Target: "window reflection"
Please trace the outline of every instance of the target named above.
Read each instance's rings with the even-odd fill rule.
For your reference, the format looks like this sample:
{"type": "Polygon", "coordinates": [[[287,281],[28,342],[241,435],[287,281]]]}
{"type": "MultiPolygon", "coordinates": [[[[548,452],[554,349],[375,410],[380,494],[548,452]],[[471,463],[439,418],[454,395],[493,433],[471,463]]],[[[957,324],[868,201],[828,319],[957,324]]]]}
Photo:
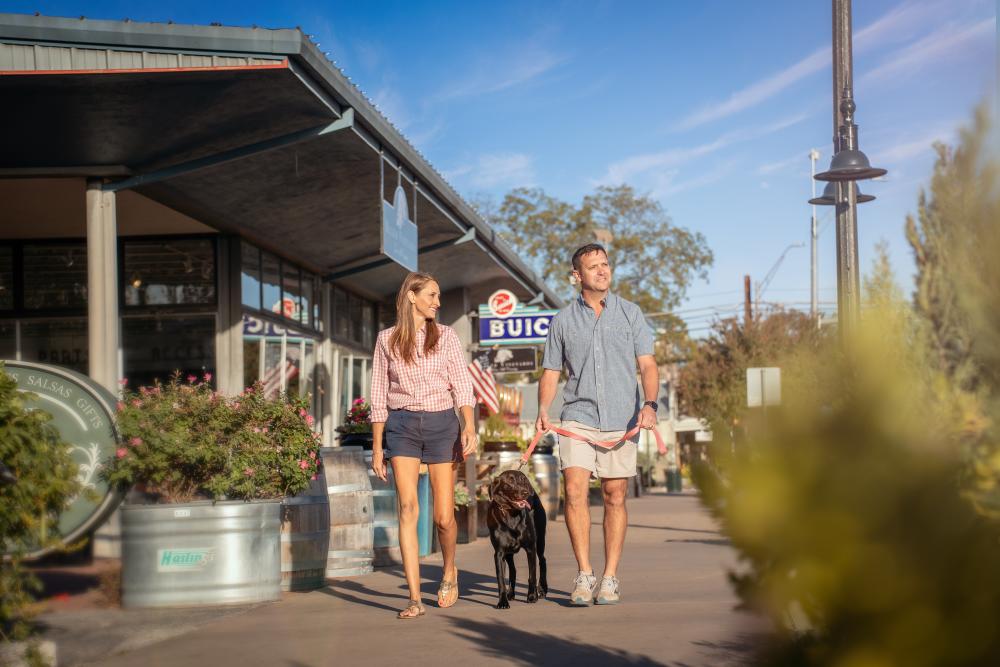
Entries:
{"type": "Polygon", "coordinates": [[[148,386],[158,380],[165,383],[175,371],[180,371],[182,379],[192,374],[201,381],[206,373],[215,374],[215,315],[162,316],[127,317],[122,319],[122,344],[124,356],[123,372],[131,387],[148,386]]]}
{"type": "Polygon", "coordinates": [[[16,359],[16,322],[12,320],[0,320],[0,360],[12,360],[16,359]]]}
{"type": "Polygon", "coordinates": [[[7,247],[0,247],[0,310],[8,310],[13,309],[14,302],[13,295],[14,284],[13,277],[13,247],[5,246],[7,247]]]}
{"type": "Polygon", "coordinates": [[[58,365],[86,374],[88,370],[88,334],[86,318],[63,318],[56,320],[25,320],[21,322],[21,360],[58,365]]]}
{"type": "Polygon", "coordinates": [[[87,301],[87,273],[86,248],[84,244],[32,244],[23,246],[23,267],[22,276],[24,288],[24,308],[31,310],[85,308],[87,301]]]}
{"type": "Polygon", "coordinates": [[[281,301],[280,264],[278,258],[270,253],[262,252],[262,269],[263,297],[262,310],[278,314],[282,313],[281,301]]]}
{"type": "Polygon", "coordinates": [[[242,305],[259,310],[261,309],[261,277],[260,250],[245,242],[241,242],[241,283],[242,305]]]}
{"type": "Polygon", "coordinates": [[[122,275],[125,285],[125,306],[213,305],[216,299],[215,286],[215,257],[214,244],[211,239],[172,239],[168,241],[124,240],[122,275]]]}

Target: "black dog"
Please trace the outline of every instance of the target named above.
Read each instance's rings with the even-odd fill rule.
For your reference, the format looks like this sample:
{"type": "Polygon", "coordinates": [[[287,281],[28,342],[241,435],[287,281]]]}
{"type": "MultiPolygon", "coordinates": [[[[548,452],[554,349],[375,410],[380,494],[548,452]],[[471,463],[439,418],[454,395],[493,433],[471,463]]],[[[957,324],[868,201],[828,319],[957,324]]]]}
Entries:
{"type": "Polygon", "coordinates": [[[527,477],[519,471],[507,470],[498,475],[490,485],[490,501],[487,517],[490,538],[495,551],[494,555],[499,595],[496,609],[509,609],[509,599],[514,599],[516,571],[512,556],[523,548],[527,555],[529,568],[527,602],[532,603],[547,595],[546,561],[544,555],[546,528],[546,514],[538,496],[534,491],[527,477]],[[505,587],[504,564],[509,568],[509,588],[505,587]],[[536,583],[536,556],[538,561],[539,576],[536,583]]]}

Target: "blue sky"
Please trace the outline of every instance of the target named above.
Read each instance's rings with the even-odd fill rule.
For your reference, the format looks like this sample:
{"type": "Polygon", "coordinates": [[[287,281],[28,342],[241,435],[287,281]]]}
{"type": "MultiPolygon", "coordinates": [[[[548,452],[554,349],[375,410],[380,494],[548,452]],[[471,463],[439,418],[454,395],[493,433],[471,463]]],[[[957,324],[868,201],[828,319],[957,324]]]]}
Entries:
{"type": "MultiPolygon", "coordinates": [[[[579,2],[230,2],[22,2],[0,1],[3,11],[100,18],[303,28],[383,111],[464,196],[490,195],[498,200],[513,186],[540,186],[553,195],[575,202],[600,183],[627,182],[659,199],[677,224],[702,232],[717,257],[708,282],[695,283],[683,311],[695,330],[705,326],[717,305],[734,314],[742,297],[742,275],[761,280],[789,243],[806,243],[790,251],[764,297],[765,301],[809,302],[809,149],[820,150],[819,171],[829,163],[832,122],[829,1],[579,2]]],[[[997,77],[995,0],[860,0],[854,3],[855,89],[861,149],[890,172],[884,181],[861,184],[879,199],[859,208],[861,266],[869,267],[875,243],[885,238],[902,285],[910,291],[913,262],[902,231],[906,213],[915,211],[918,188],[927,182],[933,164],[932,141],[954,142],[957,126],[967,123],[977,102],[994,93],[997,77]]],[[[835,302],[835,238],[829,208],[820,208],[820,301],[835,302]]]]}

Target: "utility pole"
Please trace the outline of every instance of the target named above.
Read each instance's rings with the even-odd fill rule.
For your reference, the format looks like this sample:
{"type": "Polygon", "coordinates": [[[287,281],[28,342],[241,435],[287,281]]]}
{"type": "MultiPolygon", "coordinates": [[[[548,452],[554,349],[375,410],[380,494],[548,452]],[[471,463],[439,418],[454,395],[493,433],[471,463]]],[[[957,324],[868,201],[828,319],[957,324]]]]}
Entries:
{"type": "MultiPolygon", "coordinates": [[[[818,224],[815,203],[811,208],[811,308],[810,312],[815,325],[819,328],[818,293],[818,224]]],[[[812,199],[816,200],[816,163],[820,156],[819,150],[812,149],[809,154],[811,169],[812,199]]]]}
{"type": "Polygon", "coordinates": [[[753,314],[752,313],[751,288],[751,281],[749,275],[744,275],[744,306],[745,328],[751,327],[753,314]]]}

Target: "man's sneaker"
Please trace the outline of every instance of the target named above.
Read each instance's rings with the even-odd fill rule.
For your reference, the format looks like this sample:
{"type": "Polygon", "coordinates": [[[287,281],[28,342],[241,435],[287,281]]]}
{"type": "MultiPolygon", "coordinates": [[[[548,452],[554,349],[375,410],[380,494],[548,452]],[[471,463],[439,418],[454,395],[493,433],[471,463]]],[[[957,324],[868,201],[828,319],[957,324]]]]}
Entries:
{"type": "Polygon", "coordinates": [[[574,606],[589,606],[593,600],[593,593],[597,580],[596,576],[591,573],[580,572],[574,581],[574,587],[570,599],[570,604],[574,606]]]}
{"type": "Polygon", "coordinates": [[[609,605],[618,604],[621,598],[620,591],[620,583],[617,577],[611,576],[604,576],[601,581],[599,590],[596,601],[597,605],[609,605]]]}

